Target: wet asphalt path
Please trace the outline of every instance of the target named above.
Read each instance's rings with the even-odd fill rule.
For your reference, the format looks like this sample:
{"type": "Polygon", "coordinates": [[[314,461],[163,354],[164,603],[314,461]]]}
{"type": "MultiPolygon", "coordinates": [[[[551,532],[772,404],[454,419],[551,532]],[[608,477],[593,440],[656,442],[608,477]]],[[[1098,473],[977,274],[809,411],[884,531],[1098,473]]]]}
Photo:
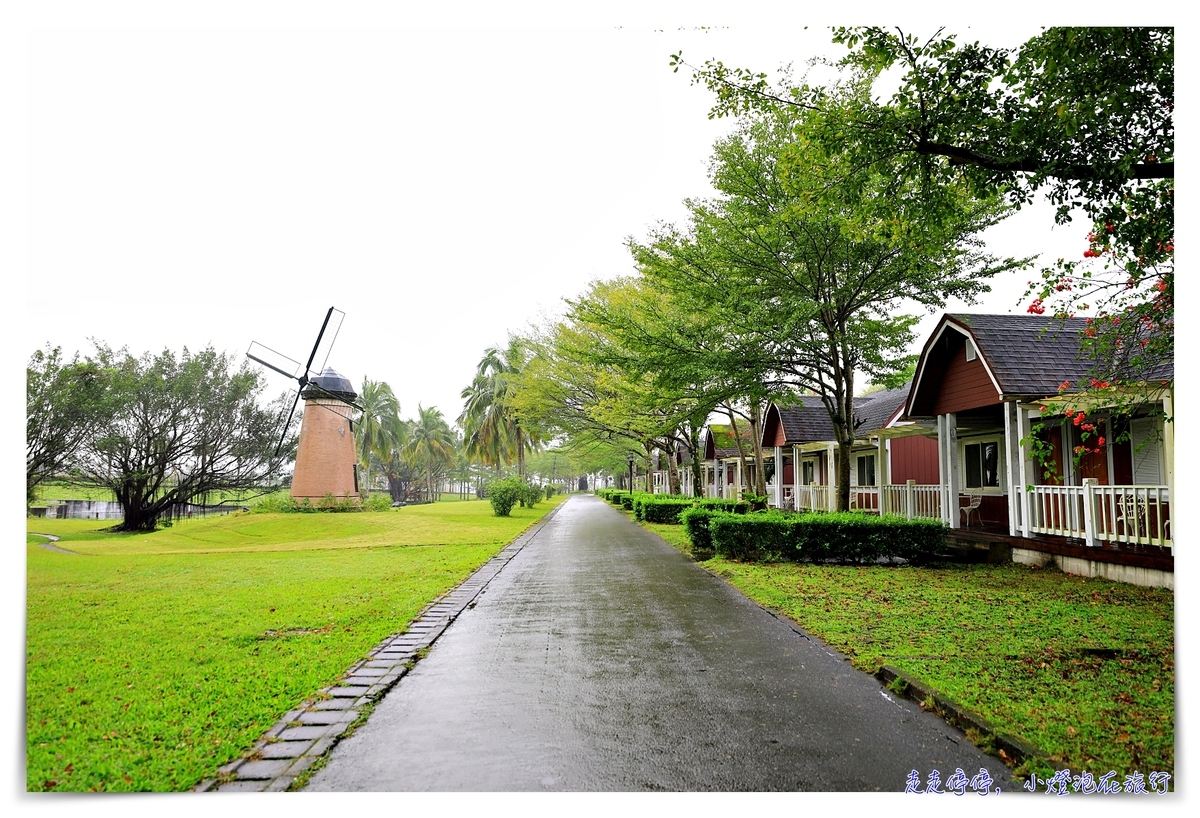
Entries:
{"type": "Polygon", "coordinates": [[[594,496],[573,496],[442,635],[429,654],[381,701],[367,723],[332,751],[327,766],[312,777],[307,790],[376,791],[903,790],[908,772],[939,770],[943,781],[959,766],[971,777],[985,767],[1003,790],[1013,789],[1003,763],[975,748],[961,733],[910,702],[886,696],[876,679],[856,671],[827,647],[766,612],[594,496]]]}

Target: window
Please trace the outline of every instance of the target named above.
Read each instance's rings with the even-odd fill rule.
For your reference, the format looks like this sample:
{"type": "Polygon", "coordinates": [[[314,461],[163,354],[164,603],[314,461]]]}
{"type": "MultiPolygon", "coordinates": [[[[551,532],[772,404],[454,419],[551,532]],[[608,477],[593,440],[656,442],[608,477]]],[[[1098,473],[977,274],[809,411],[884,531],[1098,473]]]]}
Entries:
{"type": "Polygon", "coordinates": [[[870,455],[860,456],[857,459],[857,485],[862,486],[875,486],[875,454],[870,455]]]}
{"type": "Polygon", "coordinates": [[[976,360],[976,351],[971,340],[967,338],[964,343],[965,347],[965,357],[967,361],[972,361],[976,360]]]}
{"type": "Polygon", "coordinates": [[[804,460],[801,466],[801,485],[809,485],[816,480],[816,472],[815,468],[816,464],[814,460],[804,460]]]}
{"type": "Polygon", "coordinates": [[[1000,441],[983,441],[976,443],[967,443],[963,450],[963,483],[968,488],[1000,488],[999,461],[1000,441]]]}

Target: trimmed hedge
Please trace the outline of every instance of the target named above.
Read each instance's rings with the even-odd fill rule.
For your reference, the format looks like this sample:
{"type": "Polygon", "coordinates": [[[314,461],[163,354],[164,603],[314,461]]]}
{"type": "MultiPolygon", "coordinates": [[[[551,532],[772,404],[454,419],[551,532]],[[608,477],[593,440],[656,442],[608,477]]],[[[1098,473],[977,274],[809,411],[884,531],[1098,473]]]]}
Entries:
{"type": "Polygon", "coordinates": [[[690,499],[662,499],[658,497],[639,499],[636,508],[638,519],[646,522],[664,524],[678,524],[681,512],[694,506],[694,502],[690,499]]]}
{"type": "Polygon", "coordinates": [[[715,554],[725,558],[743,561],[776,561],[781,560],[864,564],[883,558],[902,558],[916,564],[928,562],[944,549],[946,529],[940,521],[871,515],[852,512],[795,514],[780,512],[737,514],[693,509],[681,515],[696,557],[702,559],[715,554]]]}
{"type": "Polygon", "coordinates": [[[680,523],[684,526],[691,545],[691,553],[696,560],[706,560],[715,555],[709,528],[709,524],[712,517],[719,513],[697,505],[681,512],[678,518],[680,523]]]}
{"type": "Polygon", "coordinates": [[[742,500],[710,499],[697,500],[697,505],[701,508],[713,511],[721,511],[742,514],[747,514],[750,510],[750,504],[742,500]]]}

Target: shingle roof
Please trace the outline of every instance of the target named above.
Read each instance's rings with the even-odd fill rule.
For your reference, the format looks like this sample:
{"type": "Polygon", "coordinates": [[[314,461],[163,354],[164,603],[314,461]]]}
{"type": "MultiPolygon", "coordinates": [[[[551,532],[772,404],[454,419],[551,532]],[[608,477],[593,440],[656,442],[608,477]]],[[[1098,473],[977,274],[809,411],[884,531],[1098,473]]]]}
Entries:
{"type": "Polygon", "coordinates": [[[855,398],[854,405],[854,413],[856,421],[856,437],[881,430],[908,398],[910,384],[906,383],[903,386],[888,390],[883,390],[855,398]]]}
{"type": "MultiPolygon", "coordinates": [[[[1084,318],[1064,319],[1034,315],[947,314],[948,318],[967,328],[975,338],[977,347],[997,380],[1003,395],[1039,397],[1057,394],[1060,383],[1068,381],[1074,384],[1089,379],[1094,363],[1080,357],[1080,341],[1087,324],[1084,318]]],[[[1151,377],[1173,379],[1173,362],[1169,362],[1151,377]]]]}
{"type": "MultiPolygon", "coordinates": [[[[800,404],[787,406],[775,404],[784,432],[787,445],[835,440],[833,425],[824,404],[818,395],[802,395],[800,404]]],[[[908,396],[909,384],[900,387],[867,394],[854,399],[854,413],[857,437],[861,437],[881,429],[904,403],[908,396]]]]}
{"type": "MultiPolygon", "coordinates": [[[[705,459],[734,457],[739,455],[739,450],[730,425],[709,424],[705,428],[706,434],[705,447],[705,459]]],[[[739,424],[739,433],[743,440],[743,446],[748,452],[753,450],[753,438],[750,432],[749,424],[739,424]]]]}

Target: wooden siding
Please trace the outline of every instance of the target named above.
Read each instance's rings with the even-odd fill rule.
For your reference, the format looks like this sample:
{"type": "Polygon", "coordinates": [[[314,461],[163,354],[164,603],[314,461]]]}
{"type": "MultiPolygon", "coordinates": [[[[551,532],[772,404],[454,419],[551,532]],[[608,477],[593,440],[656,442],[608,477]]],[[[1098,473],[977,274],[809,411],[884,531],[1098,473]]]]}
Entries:
{"type": "Polygon", "coordinates": [[[931,485],[940,483],[938,463],[938,445],[936,439],[920,436],[895,438],[890,441],[890,476],[892,484],[904,484],[908,479],[912,479],[918,484],[931,485]]]}
{"type": "Polygon", "coordinates": [[[965,338],[954,331],[948,350],[948,360],[942,373],[932,414],[938,415],[987,406],[1000,403],[1000,397],[987,372],[979,354],[974,361],[966,361],[964,345],[965,338]]]}

